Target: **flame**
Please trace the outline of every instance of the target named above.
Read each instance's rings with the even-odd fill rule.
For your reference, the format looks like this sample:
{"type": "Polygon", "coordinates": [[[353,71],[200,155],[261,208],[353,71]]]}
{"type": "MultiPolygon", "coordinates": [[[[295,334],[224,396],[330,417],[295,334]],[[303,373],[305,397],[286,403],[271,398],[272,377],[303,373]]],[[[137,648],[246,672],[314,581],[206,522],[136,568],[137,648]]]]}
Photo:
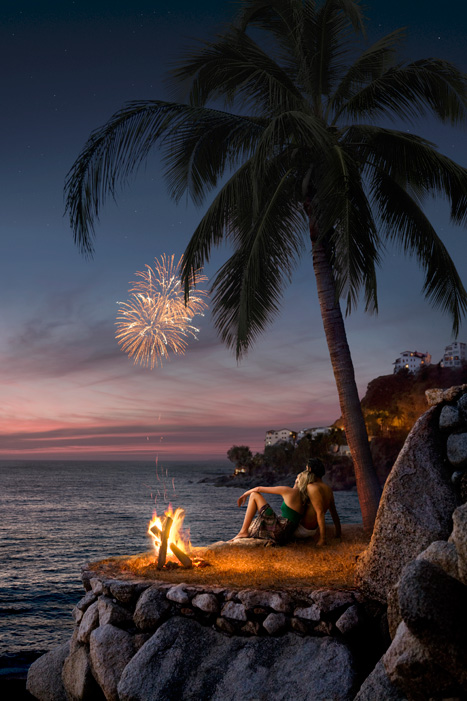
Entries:
{"type": "Polygon", "coordinates": [[[173,510],[170,504],[162,517],[158,515],[155,510],[153,516],[149,524],[147,534],[151,537],[156,557],[158,556],[161,540],[160,535],[150,530],[155,526],[161,531],[166,517],[172,518],[173,522],[169,536],[167,548],[167,561],[178,562],[178,560],[169,547],[173,544],[180,548],[184,553],[189,554],[191,550],[190,534],[188,530],[183,529],[183,523],[185,516],[185,512],[183,508],[179,507],[173,510]]]}

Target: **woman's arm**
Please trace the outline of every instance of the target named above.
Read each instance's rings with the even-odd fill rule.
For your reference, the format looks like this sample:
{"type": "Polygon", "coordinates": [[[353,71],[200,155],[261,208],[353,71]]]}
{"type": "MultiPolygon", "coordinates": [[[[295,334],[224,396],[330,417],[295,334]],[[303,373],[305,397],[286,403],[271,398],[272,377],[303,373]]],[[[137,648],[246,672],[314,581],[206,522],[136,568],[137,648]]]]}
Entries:
{"type": "Polygon", "coordinates": [[[238,505],[241,506],[245,501],[247,497],[253,493],[263,493],[276,494],[284,496],[284,495],[293,491],[291,487],[286,486],[266,487],[258,486],[248,490],[244,493],[238,498],[238,505]]]}

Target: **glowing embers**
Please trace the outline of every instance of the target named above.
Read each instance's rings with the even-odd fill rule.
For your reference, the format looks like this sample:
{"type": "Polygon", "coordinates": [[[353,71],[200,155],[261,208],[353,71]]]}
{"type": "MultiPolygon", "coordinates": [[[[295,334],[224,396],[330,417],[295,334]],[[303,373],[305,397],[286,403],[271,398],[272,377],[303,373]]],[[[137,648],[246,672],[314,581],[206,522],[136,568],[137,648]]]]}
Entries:
{"type": "Polygon", "coordinates": [[[194,567],[204,566],[208,563],[198,557],[191,558],[188,553],[191,553],[191,544],[188,531],[183,531],[183,522],[185,515],[185,511],[179,507],[174,512],[170,504],[162,518],[155,513],[148,527],[148,533],[151,537],[156,555],[157,569],[173,569],[181,566],[187,569],[194,567]]]}

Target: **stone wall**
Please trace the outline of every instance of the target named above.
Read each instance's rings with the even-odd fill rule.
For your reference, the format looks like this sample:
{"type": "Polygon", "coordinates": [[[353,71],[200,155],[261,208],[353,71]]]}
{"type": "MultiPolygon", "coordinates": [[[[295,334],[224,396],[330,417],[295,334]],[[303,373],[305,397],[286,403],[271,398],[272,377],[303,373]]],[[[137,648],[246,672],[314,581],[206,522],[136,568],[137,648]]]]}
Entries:
{"type": "MultiPolygon", "coordinates": [[[[223,644],[230,662],[217,663],[218,673],[217,685],[225,685],[226,665],[238,664],[247,649],[250,655],[260,655],[267,644],[276,658],[276,665],[289,666],[292,652],[304,638],[311,658],[304,666],[288,673],[297,698],[351,698],[372,653],[359,654],[362,636],[371,642],[374,659],[385,649],[384,632],[375,645],[384,611],[368,601],[356,590],[301,590],[297,592],[261,590],[236,590],[223,587],[196,586],[143,580],[108,579],[92,570],[83,570],[82,577],[86,593],[73,610],[75,628],[70,642],[36,661],[31,667],[28,677],[28,690],[40,700],[50,699],[50,687],[62,687],[62,699],[83,699],[127,699],[119,684],[132,686],[127,698],[146,698],[148,679],[140,695],[135,689],[144,675],[141,661],[154,654],[154,642],[175,635],[195,639],[195,648],[189,652],[196,657],[203,650],[202,660],[206,663],[209,649],[217,650],[223,644]],[[336,660],[340,660],[341,681],[336,685],[336,660]],[[308,694],[314,688],[314,697],[308,694]]],[[[273,681],[258,680],[258,693],[273,681]]],[[[190,679],[183,677],[183,686],[192,688],[193,670],[190,679]]],[[[228,698],[244,698],[244,690],[228,698]]],[[[157,676],[159,686],[165,677],[157,676]]]]}

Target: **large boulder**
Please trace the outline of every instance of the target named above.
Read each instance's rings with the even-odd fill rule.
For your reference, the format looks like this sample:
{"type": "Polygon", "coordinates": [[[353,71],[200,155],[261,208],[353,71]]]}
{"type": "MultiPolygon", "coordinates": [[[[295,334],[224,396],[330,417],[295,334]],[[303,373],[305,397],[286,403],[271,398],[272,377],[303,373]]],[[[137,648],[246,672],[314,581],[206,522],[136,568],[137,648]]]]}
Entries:
{"type": "Polygon", "coordinates": [[[380,660],[370,674],[365,680],[355,697],[354,701],[407,701],[407,697],[389,678],[382,660],[380,660]]]}
{"type": "Polygon", "coordinates": [[[411,632],[403,621],[399,626],[394,640],[382,659],[383,666],[388,678],[395,688],[400,690],[411,701],[426,701],[433,698],[440,699],[457,695],[453,688],[453,681],[451,676],[431,653],[429,649],[417,638],[411,632]]]}
{"type": "Polygon", "coordinates": [[[93,676],[86,646],[78,644],[66,659],[63,665],[62,674],[62,680],[67,696],[68,701],[105,701],[104,695],[93,676]]]}
{"type": "Polygon", "coordinates": [[[94,630],[90,636],[90,660],[93,675],[103,691],[107,701],[119,701],[117,690],[117,685],[123,670],[135,652],[134,640],[130,634],[110,624],[106,624],[94,630]]]}
{"type": "Polygon", "coordinates": [[[67,641],[38,658],[30,667],[27,678],[27,691],[39,701],[68,701],[66,692],[62,682],[62,670],[65,659],[68,657],[70,649],[70,642],[67,641]]]}
{"type": "Polygon", "coordinates": [[[247,699],[267,698],[271,701],[288,701],[292,698],[300,701],[351,700],[355,677],[352,655],[345,645],[333,638],[300,637],[290,633],[279,638],[248,638],[224,636],[191,620],[172,617],[146,642],[124,669],[118,688],[119,701],[159,701],[175,698],[209,701],[243,701],[247,699]]]}
{"type": "Polygon", "coordinates": [[[378,511],[373,535],[369,546],[357,562],[356,573],[356,583],[365,594],[384,603],[391,588],[398,580],[404,566],[434,541],[447,540],[452,528],[452,514],[459,500],[451,482],[449,472],[445,466],[445,450],[438,424],[439,407],[432,407],[414,425],[386,482],[378,511]]]}

